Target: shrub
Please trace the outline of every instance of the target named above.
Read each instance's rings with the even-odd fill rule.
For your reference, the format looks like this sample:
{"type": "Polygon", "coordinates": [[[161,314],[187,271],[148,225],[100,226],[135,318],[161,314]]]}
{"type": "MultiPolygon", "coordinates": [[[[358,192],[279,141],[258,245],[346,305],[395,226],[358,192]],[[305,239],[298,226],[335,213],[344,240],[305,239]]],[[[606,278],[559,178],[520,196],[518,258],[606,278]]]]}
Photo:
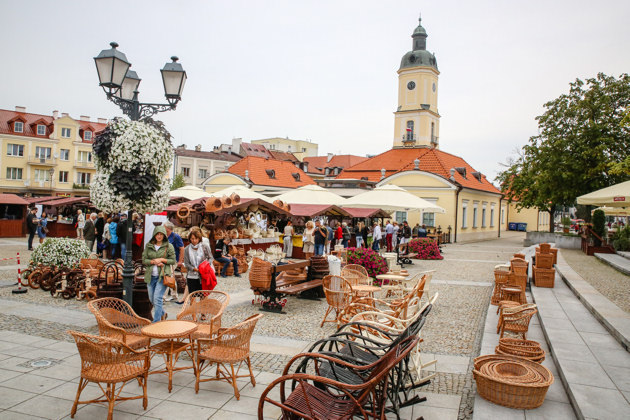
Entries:
{"type": "Polygon", "coordinates": [[[387,273],[388,269],[386,260],[376,252],[368,248],[348,248],[347,255],[348,264],[357,264],[363,266],[371,277],[375,277],[378,275],[387,273]]]}
{"type": "Polygon", "coordinates": [[[413,238],[409,243],[409,250],[414,253],[417,253],[416,259],[422,259],[427,260],[436,259],[440,260],[444,258],[441,256],[437,242],[429,238],[413,238]]]}
{"type": "Polygon", "coordinates": [[[78,265],[81,259],[89,257],[90,253],[84,241],[75,239],[65,238],[47,238],[44,243],[35,249],[31,255],[31,264],[42,264],[48,266],[66,266],[70,267],[78,265]]]}
{"type": "Polygon", "coordinates": [[[618,229],[618,230],[613,237],[613,245],[616,251],[630,251],[630,225],[622,229],[618,229]]]}

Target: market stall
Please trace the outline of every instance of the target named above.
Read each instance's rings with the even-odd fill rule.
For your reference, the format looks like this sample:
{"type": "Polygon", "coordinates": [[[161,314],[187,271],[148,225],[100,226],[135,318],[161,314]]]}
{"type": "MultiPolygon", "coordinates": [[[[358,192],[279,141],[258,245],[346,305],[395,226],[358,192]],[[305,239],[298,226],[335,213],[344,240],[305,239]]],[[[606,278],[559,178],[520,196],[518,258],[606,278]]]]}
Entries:
{"type": "MultiPolygon", "coordinates": [[[[305,257],[303,250],[303,235],[305,227],[307,221],[315,219],[320,219],[327,225],[331,220],[335,220],[340,223],[344,220],[348,222],[351,218],[350,213],[343,209],[335,205],[319,204],[291,204],[291,221],[292,219],[295,234],[292,239],[293,241],[293,257],[301,259],[305,257]]],[[[280,241],[283,242],[283,237],[281,234],[280,241]]],[[[355,243],[353,237],[350,243],[355,243]]]]}
{"type": "Polygon", "coordinates": [[[26,227],[26,218],[28,202],[17,195],[11,194],[0,194],[0,237],[21,237],[27,232],[26,227]]]}
{"type": "Polygon", "coordinates": [[[89,197],[69,197],[58,199],[56,198],[38,203],[48,215],[48,237],[63,237],[76,238],[77,234],[75,224],[73,217],[76,213],[76,209],[82,209],[84,214],[88,214],[87,209],[91,207],[89,197]]]}

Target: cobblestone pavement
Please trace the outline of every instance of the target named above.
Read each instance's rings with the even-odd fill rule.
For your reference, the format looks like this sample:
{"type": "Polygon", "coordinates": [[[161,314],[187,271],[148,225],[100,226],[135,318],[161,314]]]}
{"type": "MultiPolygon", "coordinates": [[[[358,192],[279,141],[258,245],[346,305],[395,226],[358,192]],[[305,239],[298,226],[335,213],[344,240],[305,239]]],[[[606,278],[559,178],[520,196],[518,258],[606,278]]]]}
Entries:
{"type": "Polygon", "coordinates": [[[593,256],[588,256],[580,250],[563,249],[560,251],[568,265],[572,268],[598,291],[626,312],[630,312],[630,285],[630,276],[624,274],[616,270],[609,265],[602,262],[593,256]]]}
{"type": "MultiPolygon", "coordinates": [[[[457,372],[449,371],[450,366],[438,364],[436,378],[421,391],[461,397],[458,418],[463,419],[471,418],[475,391],[471,373],[472,359],[479,354],[481,335],[492,289],[493,278],[492,271],[496,264],[507,262],[511,255],[521,249],[524,235],[505,232],[502,239],[466,244],[450,244],[443,247],[444,261],[418,261],[407,267],[411,273],[427,270],[436,270],[428,292],[430,296],[439,292],[439,298],[422,332],[423,339],[422,351],[446,357],[459,357],[466,361],[467,368],[457,372]]],[[[319,325],[327,307],[325,299],[313,300],[289,297],[285,309],[286,314],[265,313],[257,325],[255,334],[260,337],[283,340],[290,339],[311,342],[329,335],[336,329],[331,322],[320,329],[319,325]]],[[[16,275],[15,269],[9,267],[14,261],[0,262],[0,298],[82,311],[87,311],[84,301],[56,299],[41,290],[31,290],[25,295],[11,295],[11,288],[16,275]]],[[[247,275],[240,278],[219,279],[218,289],[231,293],[232,303],[223,316],[223,326],[231,325],[244,319],[251,314],[260,313],[258,305],[252,305],[247,275]]],[[[30,318],[0,314],[0,328],[59,340],[72,341],[66,332],[70,327],[88,332],[95,332],[96,328],[77,328],[59,323],[30,318]]],[[[278,354],[257,351],[252,354],[253,369],[279,374],[291,356],[287,354],[278,354]]],[[[23,257],[22,266],[28,264],[25,240],[0,240],[0,258],[13,257],[18,250],[23,257]]],[[[172,303],[165,303],[169,312],[177,311],[179,307],[172,303]]]]}

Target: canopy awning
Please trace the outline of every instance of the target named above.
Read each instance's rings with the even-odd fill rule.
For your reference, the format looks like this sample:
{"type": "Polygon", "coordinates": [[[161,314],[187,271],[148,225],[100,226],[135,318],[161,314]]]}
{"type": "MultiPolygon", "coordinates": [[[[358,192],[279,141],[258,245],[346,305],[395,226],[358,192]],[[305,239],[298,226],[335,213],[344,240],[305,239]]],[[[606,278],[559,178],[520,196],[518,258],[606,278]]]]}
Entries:
{"type": "Polygon", "coordinates": [[[250,206],[258,207],[258,210],[266,212],[273,212],[288,216],[290,213],[286,210],[276,206],[264,200],[260,199],[242,199],[239,204],[227,208],[223,208],[213,213],[217,216],[225,214],[229,214],[238,211],[242,212],[251,211],[250,206]]]}
{"type": "Polygon", "coordinates": [[[346,199],[317,185],[307,185],[302,187],[286,192],[274,198],[290,204],[329,205],[339,206],[345,203],[346,199]]]}
{"type": "Polygon", "coordinates": [[[89,202],[90,198],[88,197],[65,197],[67,198],[48,200],[50,201],[39,202],[43,206],[50,206],[57,207],[67,205],[75,204],[85,202],[89,202]]]}
{"type": "Polygon", "coordinates": [[[184,197],[190,200],[206,197],[211,197],[209,196],[213,195],[197,187],[189,185],[190,186],[185,186],[169,192],[169,197],[184,197]]]}
{"type": "Polygon", "coordinates": [[[17,205],[25,205],[23,206],[29,205],[29,202],[22,198],[14,194],[3,193],[5,194],[0,194],[0,204],[17,205]]]}
{"type": "Polygon", "coordinates": [[[377,208],[360,208],[344,207],[343,209],[347,211],[353,218],[386,218],[391,217],[391,213],[389,213],[381,209],[377,208]]]}
{"type": "Polygon", "coordinates": [[[614,207],[599,207],[590,212],[592,213],[596,210],[603,210],[607,217],[608,216],[630,216],[630,208],[614,207]]]}
{"type": "Polygon", "coordinates": [[[445,213],[444,209],[407,191],[402,188],[395,185],[384,185],[371,190],[357,195],[346,200],[346,202],[342,207],[371,208],[381,209],[389,212],[400,211],[405,211],[409,212],[420,211],[436,213],[445,213]]]}
{"type": "Polygon", "coordinates": [[[69,197],[59,196],[55,197],[51,196],[46,196],[48,197],[25,197],[24,200],[25,200],[30,204],[38,204],[45,201],[59,200],[62,199],[67,198],[69,197]]]}
{"type": "Polygon", "coordinates": [[[235,185],[218,191],[210,194],[216,197],[229,196],[234,193],[238,195],[242,199],[258,199],[266,201],[270,203],[276,198],[271,198],[266,196],[247,187],[242,185],[235,185]]]}
{"type": "Polygon", "coordinates": [[[583,205],[591,205],[611,207],[630,207],[630,181],[626,181],[621,183],[598,190],[581,196],[577,198],[577,203],[583,205]]]}
{"type": "Polygon", "coordinates": [[[312,217],[326,215],[330,215],[348,217],[352,217],[350,213],[345,209],[343,209],[335,205],[309,204],[291,204],[291,208],[290,211],[291,215],[296,216],[312,217]]]}

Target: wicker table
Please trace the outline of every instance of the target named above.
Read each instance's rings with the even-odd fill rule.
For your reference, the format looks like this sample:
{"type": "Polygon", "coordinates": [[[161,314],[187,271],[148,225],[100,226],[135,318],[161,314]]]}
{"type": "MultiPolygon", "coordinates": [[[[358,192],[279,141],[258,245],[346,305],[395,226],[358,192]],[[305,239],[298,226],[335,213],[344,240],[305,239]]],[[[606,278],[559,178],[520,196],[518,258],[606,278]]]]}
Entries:
{"type": "Polygon", "coordinates": [[[404,275],[391,274],[387,274],[377,275],[376,278],[383,281],[382,284],[382,290],[386,290],[386,295],[382,298],[388,298],[392,296],[397,297],[401,297],[398,292],[402,292],[403,287],[402,286],[403,281],[408,277],[404,275]],[[384,282],[387,281],[387,284],[384,282]]]}
{"type": "Polygon", "coordinates": [[[155,323],[142,328],[141,333],[147,337],[165,340],[148,347],[153,354],[161,354],[164,358],[166,368],[149,372],[150,374],[161,373],[168,374],[169,380],[169,393],[172,389],[172,380],[174,371],[186,369],[196,369],[193,361],[193,366],[175,367],[175,365],[181,352],[186,351],[194,362],[194,358],[191,335],[198,329],[197,324],[187,321],[168,320],[155,323]],[[183,341],[188,337],[188,341],[183,341]]]}
{"type": "Polygon", "coordinates": [[[524,302],[521,302],[521,297],[522,289],[519,287],[508,286],[504,286],[502,289],[503,297],[504,300],[507,300],[516,302],[520,304],[524,302]]]}
{"type": "Polygon", "coordinates": [[[354,294],[367,294],[372,297],[373,297],[374,293],[382,290],[381,287],[369,285],[355,285],[351,287],[354,294]]]}

